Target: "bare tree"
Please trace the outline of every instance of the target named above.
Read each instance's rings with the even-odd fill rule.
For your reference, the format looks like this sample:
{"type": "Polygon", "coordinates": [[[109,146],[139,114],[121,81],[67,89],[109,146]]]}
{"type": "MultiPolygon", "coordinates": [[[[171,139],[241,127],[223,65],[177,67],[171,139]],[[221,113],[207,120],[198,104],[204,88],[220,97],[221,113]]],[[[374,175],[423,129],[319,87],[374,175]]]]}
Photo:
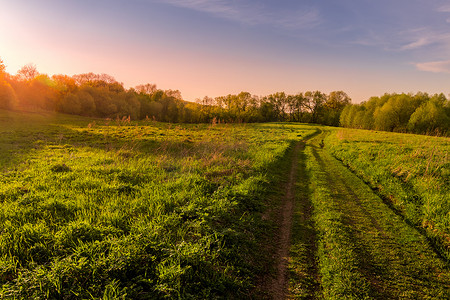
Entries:
{"type": "Polygon", "coordinates": [[[0,57],[0,76],[5,72],[6,66],[5,66],[3,61],[0,57]]]}
{"type": "Polygon", "coordinates": [[[39,73],[35,65],[30,63],[24,66],[17,72],[17,76],[20,80],[29,81],[30,81],[39,75],[39,73]]]}
{"type": "Polygon", "coordinates": [[[157,90],[157,86],[156,84],[152,84],[148,83],[146,84],[142,84],[135,87],[135,90],[139,93],[148,94],[152,94],[157,90]]]}

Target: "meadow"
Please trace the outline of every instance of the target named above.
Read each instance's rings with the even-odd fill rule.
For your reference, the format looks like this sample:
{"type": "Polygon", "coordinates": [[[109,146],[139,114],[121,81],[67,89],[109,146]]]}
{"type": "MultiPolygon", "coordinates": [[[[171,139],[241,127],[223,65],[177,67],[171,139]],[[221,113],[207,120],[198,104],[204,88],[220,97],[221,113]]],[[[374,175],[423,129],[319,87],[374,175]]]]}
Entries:
{"type": "Polygon", "coordinates": [[[268,192],[268,185],[277,180],[270,172],[283,158],[293,139],[298,139],[315,131],[312,127],[280,124],[238,125],[183,125],[143,121],[87,119],[57,114],[18,113],[2,111],[0,115],[1,151],[0,199],[1,203],[0,272],[1,298],[54,299],[101,298],[105,299],[200,298],[229,297],[245,298],[253,294],[255,278],[266,266],[258,245],[271,223],[261,218],[267,204],[262,200],[268,192]]]}
{"type": "Polygon", "coordinates": [[[184,124],[162,123],[150,120],[132,121],[126,118],[112,120],[88,118],[52,113],[26,113],[0,110],[0,299],[273,299],[275,295],[299,299],[447,299],[450,295],[448,199],[449,191],[449,139],[445,138],[327,127],[294,123],[232,124],[184,124]],[[282,231],[288,238],[288,279],[286,285],[273,288],[278,276],[285,276],[277,267],[284,257],[279,257],[282,231]],[[293,216],[283,213],[284,203],[293,200],[293,216]],[[283,218],[292,218],[292,224],[286,223],[283,218]]]}
{"type": "Polygon", "coordinates": [[[435,245],[440,253],[450,260],[450,144],[450,138],[374,131],[340,129],[336,135],[329,135],[326,142],[331,153],[357,174],[383,198],[388,205],[408,222],[423,231],[435,245]]]}
{"type": "MultiPolygon", "coordinates": [[[[321,127],[319,134],[307,141],[298,162],[306,176],[299,181],[295,222],[292,240],[290,270],[291,274],[290,293],[293,299],[447,299],[450,295],[450,276],[448,260],[442,253],[436,240],[432,240],[422,228],[409,221],[408,216],[380,194],[380,188],[371,188],[360,174],[373,174],[368,166],[361,166],[357,169],[350,169],[331,154],[340,154],[350,158],[365,157],[368,153],[360,148],[366,140],[378,134],[376,132],[351,130],[321,127]],[[339,152],[335,151],[340,147],[349,147],[339,152]]],[[[382,142],[375,144],[381,151],[384,141],[399,139],[399,135],[391,134],[380,139],[382,142]]],[[[386,154],[380,154],[380,158],[372,160],[372,167],[383,171],[383,166],[378,164],[386,154]]],[[[417,137],[401,135],[404,140],[414,138],[424,141],[430,138],[425,136],[417,137]]],[[[420,150],[425,144],[411,141],[410,146],[420,150]]],[[[399,147],[385,148],[395,158],[399,147]]],[[[445,140],[435,139],[432,143],[437,147],[442,146],[445,140]]],[[[427,199],[428,194],[422,194],[423,199],[427,199]]],[[[393,198],[401,195],[393,192],[393,198]]],[[[443,200],[448,196],[444,193],[443,200]]]]}

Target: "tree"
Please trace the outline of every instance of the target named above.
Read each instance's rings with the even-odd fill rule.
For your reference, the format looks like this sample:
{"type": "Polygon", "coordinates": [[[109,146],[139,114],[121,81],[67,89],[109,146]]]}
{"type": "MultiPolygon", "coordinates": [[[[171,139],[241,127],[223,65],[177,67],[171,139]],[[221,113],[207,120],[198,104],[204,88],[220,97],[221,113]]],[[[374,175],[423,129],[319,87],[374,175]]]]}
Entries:
{"type": "Polygon", "coordinates": [[[446,113],[442,102],[437,99],[432,99],[425,103],[421,106],[412,114],[410,119],[408,123],[408,129],[413,132],[420,133],[430,133],[434,131],[447,132],[450,128],[450,117],[446,113]]]}
{"type": "Polygon", "coordinates": [[[6,67],[2,59],[0,57],[0,78],[4,78],[3,77],[5,73],[6,67]]]}
{"type": "Polygon", "coordinates": [[[388,101],[382,106],[374,112],[374,124],[376,129],[390,131],[399,131],[403,132],[406,131],[407,125],[410,118],[413,113],[417,108],[417,106],[421,101],[415,101],[412,95],[408,94],[395,94],[390,96],[388,101]]]}
{"type": "Polygon", "coordinates": [[[6,67],[4,64],[2,59],[0,59],[0,109],[10,109],[14,108],[17,99],[14,91],[10,84],[5,80],[6,71],[6,67]]]}
{"type": "Polygon", "coordinates": [[[96,102],[94,98],[90,92],[89,94],[89,90],[94,88],[87,87],[83,89],[82,89],[77,92],[78,99],[81,106],[81,110],[80,114],[84,116],[98,116],[97,111],[96,102]]]}
{"type": "Polygon", "coordinates": [[[277,117],[277,113],[274,107],[274,104],[264,99],[263,100],[260,106],[260,113],[262,117],[263,121],[268,122],[272,121],[276,121],[277,117]]]}
{"type": "Polygon", "coordinates": [[[354,105],[350,104],[352,105],[345,106],[340,116],[340,125],[344,127],[350,127],[348,128],[355,127],[359,127],[357,123],[355,122],[357,119],[357,115],[361,108],[362,107],[358,105],[354,105]]]}
{"type": "Polygon", "coordinates": [[[146,84],[142,84],[135,87],[136,92],[144,94],[151,94],[157,91],[157,86],[156,84],[152,84],[148,83],[146,84]]]}
{"type": "Polygon", "coordinates": [[[75,94],[70,93],[65,96],[61,101],[59,109],[61,112],[69,114],[74,114],[79,115],[82,111],[82,107],[79,100],[79,97],[75,94]]]}
{"type": "Polygon", "coordinates": [[[339,126],[339,121],[340,115],[342,111],[345,106],[351,103],[351,99],[345,92],[341,91],[334,91],[329,94],[326,100],[323,106],[324,106],[323,114],[322,118],[321,123],[328,125],[335,126],[339,126]]]}
{"type": "Polygon", "coordinates": [[[72,77],[65,75],[53,75],[51,78],[54,84],[54,88],[57,92],[59,94],[58,96],[60,101],[67,95],[71,93],[75,93],[77,91],[78,87],[75,82],[75,81],[72,77]]]}
{"type": "Polygon", "coordinates": [[[266,97],[266,101],[268,101],[272,106],[273,112],[277,121],[282,121],[286,120],[286,116],[288,108],[288,100],[287,95],[283,92],[277,92],[266,97]]]}
{"type": "Polygon", "coordinates": [[[288,111],[290,116],[290,120],[292,121],[299,122],[302,120],[302,116],[305,105],[305,104],[307,100],[302,93],[299,93],[295,95],[288,95],[287,99],[288,107],[288,111]]]}
{"type": "Polygon", "coordinates": [[[316,124],[319,119],[319,115],[321,111],[326,100],[327,96],[319,91],[310,92],[312,91],[307,91],[305,94],[306,102],[305,100],[305,105],[310,112],[311,114],[311,122],[316,124]]]}
{"type": "Polygon", "coordinates": [[[36,66],[33,64],[28,64],[24,66],[17,72],[17,76],[19,80],[26,81],[30,81],[39,75],[39,73],[37,70],[36,66]]]}
{"type": "Polygon", "coordinates": [[[345,92],[341,91],[334,91],[329,94],[329,95],[324,105],[328,108],[334,110],[341,110],[347,105],[351,103],[351,99],[345,92]]]}
{"type": "Polygon", "coordinates": [[[0,78],[0,109],[14,109],[16,105],[17,99],[14,90],[9,83],[2,78],[0,78]]]}
{"type": "Polygon", "coordinates": [[[52,111],[56,110],[57,105],[58,95],[56,88],[56,83],[45,74],[40,74],[30,81],[29,86],[30,97],[30,101],[34,107],[46,110],[50,110],[52,111]]]}
{"type": "Polygon", "coordinates": [[[178,90],[174,90],[168,89],[170,90],[165,90],[164,93],[169,97],[176,98],[174,99],[182,100],[182,96],[180,91],[178,90]]]}

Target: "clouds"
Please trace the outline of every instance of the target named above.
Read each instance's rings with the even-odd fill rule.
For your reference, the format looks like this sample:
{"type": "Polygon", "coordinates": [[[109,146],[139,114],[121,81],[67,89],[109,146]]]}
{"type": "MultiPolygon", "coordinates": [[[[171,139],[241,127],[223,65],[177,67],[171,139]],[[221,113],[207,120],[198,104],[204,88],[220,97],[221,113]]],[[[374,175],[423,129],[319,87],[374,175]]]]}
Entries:
{"type": "Polygon", "coordinates": [[[436,73],[450,73],[450,60],[447,60],[443,61],[438,61],[419,63],[415,64],[417,69],[423,71],[431,72],[436,73]]]}
{"type": "Polygon", "coordinates": [[[248,25],[268,25],[287,30],[296,30],[309,29],[319,25],[322,21],[318,9],[311,7],[304,7],[291,10],[287,9],[279,9],[275,6],[264,5],[263,3],[248,1],[216,0],[155,0],[158,2],[202,12],[210,14],[217,17],[248,25]]]}
{"type": "Polygon", "coordinates": [[[436,47],[443,47],[447,48],[450,44],[450,34],[446,31],[444,31],[428,27],[426,27],[399,33],[404,40],[410,40],[401,46],[399,50],[413,50],[422,48],[427,46],[432,45],[436,47]]]}
{"type": "Polygon", "coordinates": [[[174,6],[186,8],[194,10],[208,13],[225,18],[230,19],[236,19],[240,14],[238,10],[226,1],[220,0],[160,0],[159,2],[169,4],[174,6]]]}
{"type": "Polygon", "coordinates": [[[399,48],[399,50],[412,50],[420,48],[428,45],[432,43],[434,41],[427,36],[418,36],[420,37],[413,38],[412,41],[407,43],[399,48]]]}
{"type": "Polygon", "coordinates": [[[450,5],[444,5],[442,6],[437,9],[438,12],[449,13],[450,13],[450,5]]]}

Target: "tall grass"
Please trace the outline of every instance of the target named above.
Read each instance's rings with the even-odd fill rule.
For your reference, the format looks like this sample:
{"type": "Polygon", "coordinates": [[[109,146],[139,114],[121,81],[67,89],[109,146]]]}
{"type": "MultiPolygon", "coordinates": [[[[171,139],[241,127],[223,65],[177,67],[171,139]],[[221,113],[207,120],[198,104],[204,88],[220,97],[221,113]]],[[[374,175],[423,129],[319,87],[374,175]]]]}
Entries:
{"type": "Polygon", "coordinates": [[[100,298],[109,299],[201,298],[251,298],[255,277],[264,270],[259,249],[261,236],[269,224],[261,218],[265,205],[265,194],[274,181],[269,172],[285,154],[291,140],[314,131],[307,126],[270,124],[258,125],[193,125],[165,124],[148,121],[141,122],[93,120],[69,117],[62,115],[47,116],[0,112],[1,127],[4,134],[0,138],[0,148],[7,153],[8,160],[0,160],[0,231],[0,262],[1,298],[60,299],[100,298]],[[14,144],[24,149],[18,152],[14,144]]]}

